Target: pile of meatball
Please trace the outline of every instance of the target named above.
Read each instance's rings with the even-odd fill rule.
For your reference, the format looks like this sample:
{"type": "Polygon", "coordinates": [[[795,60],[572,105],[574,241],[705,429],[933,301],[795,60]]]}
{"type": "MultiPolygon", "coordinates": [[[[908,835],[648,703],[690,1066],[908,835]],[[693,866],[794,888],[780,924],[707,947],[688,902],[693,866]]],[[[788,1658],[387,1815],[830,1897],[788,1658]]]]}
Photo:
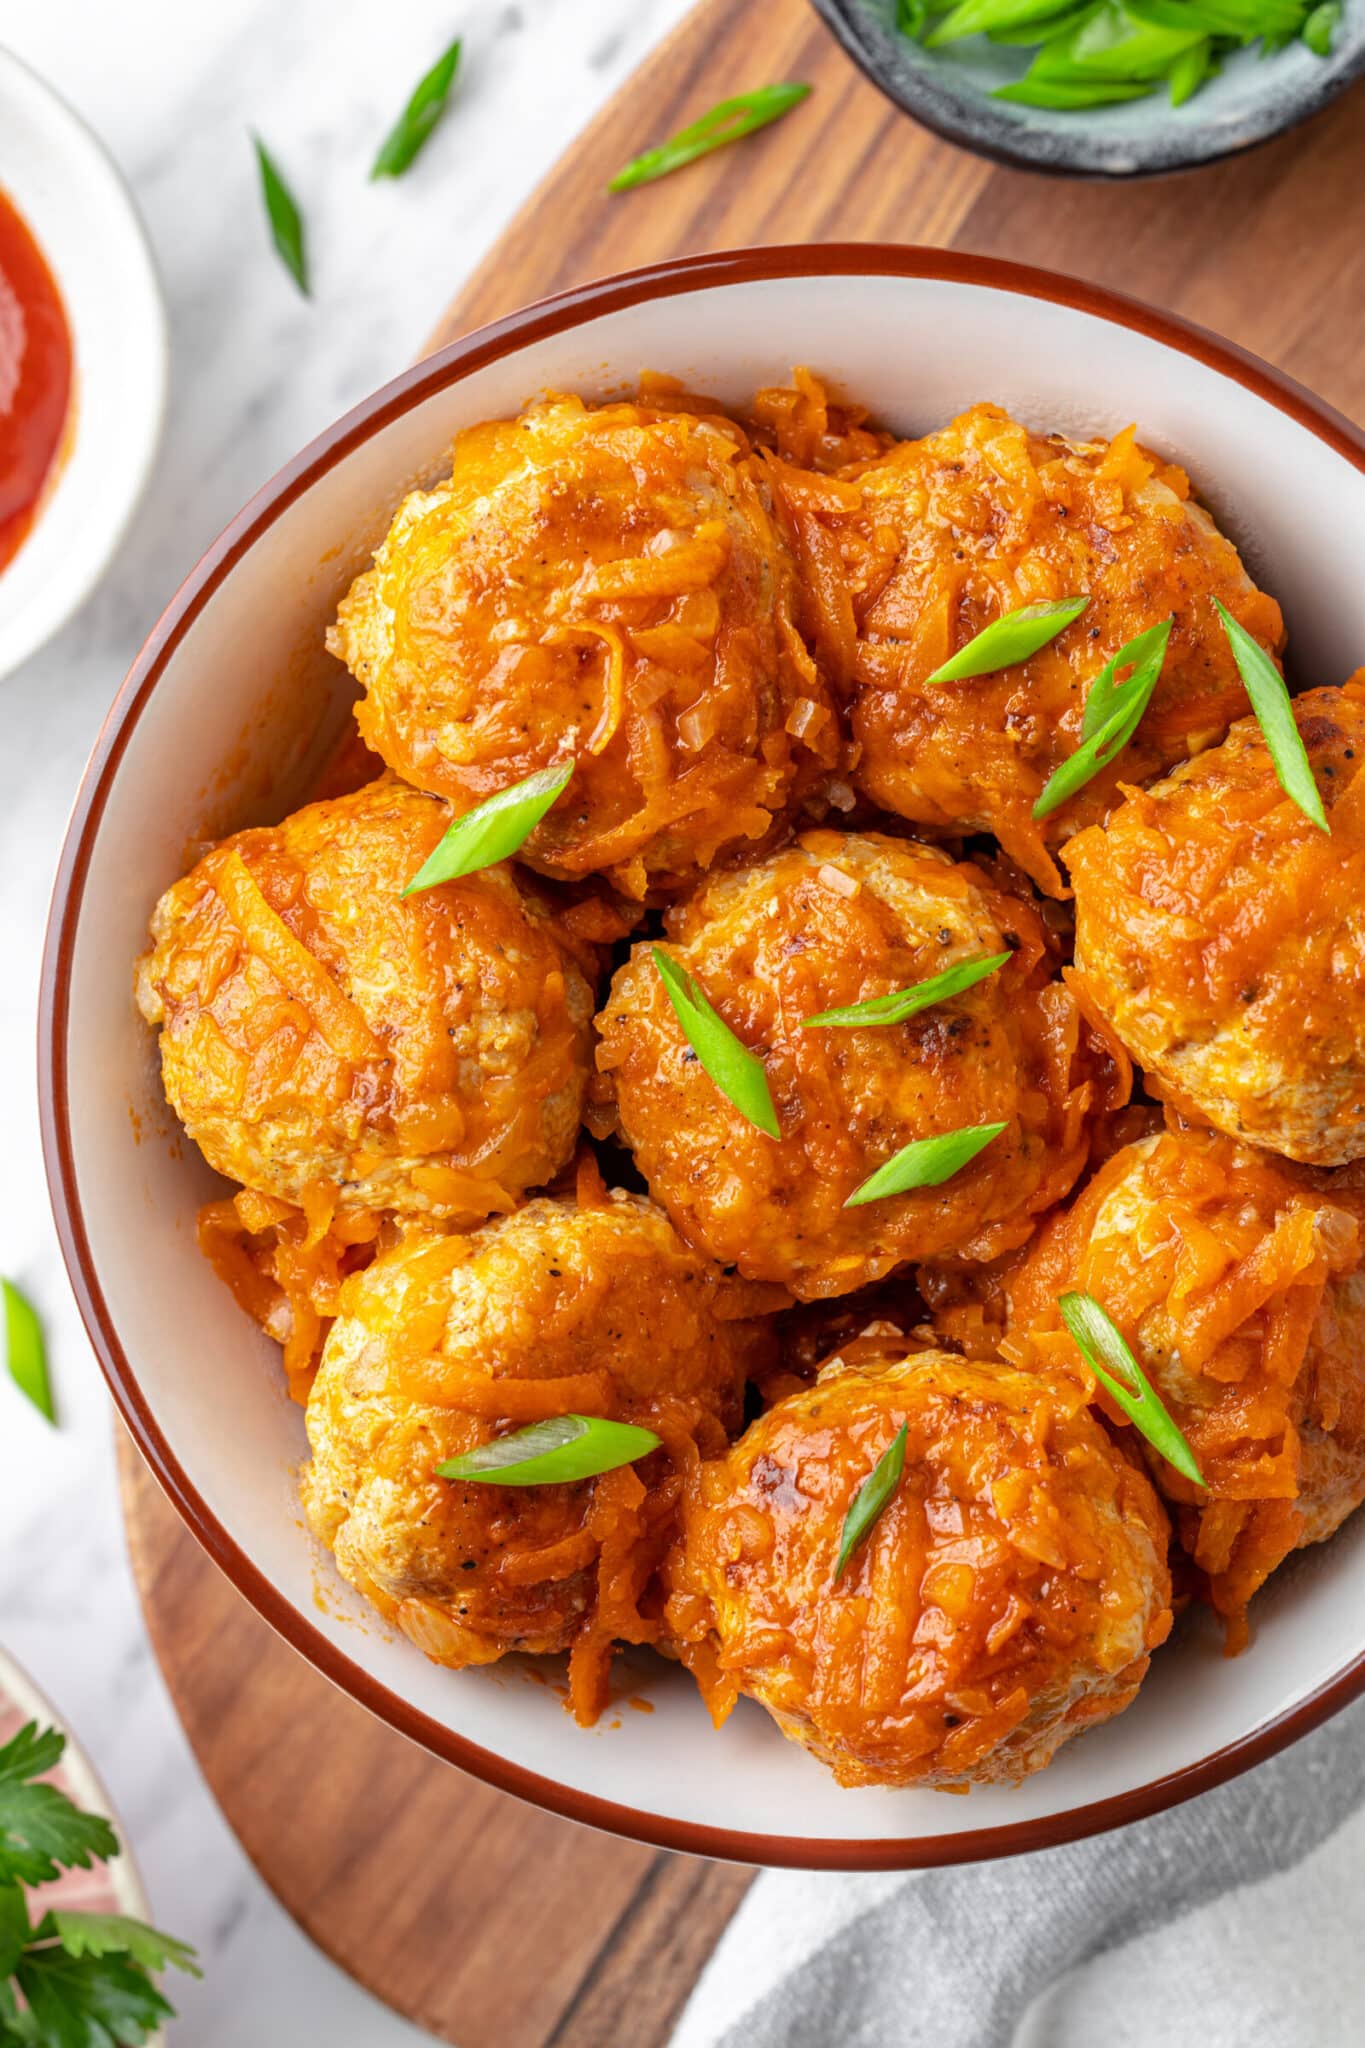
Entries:
{"type": "Polygon", "coordinates": [[[459,435],[447,479],[406,498],[328,638],[358,683],[358,741],[318,801],[215,846],[158,903],[137,984],[174,1111],[233,1192],[204,1211],[203,1246],[283,1352],[309,1431],[303,1507],[342,1575],[431,1659],[452,1668],[568,1651],[568,1696],[584,1722],[603,1710],[615,1645],[649,1643],[691,1671],[718,1723],[746,1696],[850,1786],[1014,1782],[1130,1703],[1183,1601],[1210,1601],[1238,1647],[1252,1594],[1290,1551],[1330,1535],[1365,1492],[1365,905],[1365,680],[1307,690],[1293,705],[1331,829],[1325,834],[1283,793],[1215,604],[1279,660],[1283,620],[1176,468],[1126,433],[1086,444],[1032,431],[986,403],[919,440],[893,440],[802,371],[737,418],[657,377],[630,403],[553,397],[459,435]],[[660,1447],[594,1479],[518,1488],[441,1477],[440,1463],[533,1421],[571,1413],[645,1425],[660,1447]],[[1079,747],[1087,689],[1131,637],[1173,620],[1158,688],[1124,751],[1041,823],[1032,809],[1049,776],[1079,747]],[[1122,1332],[1200,1462],[1202,1490],[1163,1461],[1096,1384],[1057,1309],[1070,1288],[1093,1293],[1122,1332]],[[510,860],[404,895],[455,818],[538,770],[573,764],[569,785],[510,860]],[[713,1081],[685,1035],[653,958],[662,946],[764,1067],[779,1135],[759,1130],[713,1081]],[[933,673],[989,623],[1026,604],[1086,595],[1085,611],[1028,660],[959,682],[933,673]],[[944,1183],[848,1205],[869,1175],[911,1142],[990,1122],[1001,1134],[944,1183]],[[998,970],[899,1023],[820,1027],[807,1021],[998,954],[998,970]],[[848,1512],[901,1432],[902,1479],[841,1570],[848,1512]]]}

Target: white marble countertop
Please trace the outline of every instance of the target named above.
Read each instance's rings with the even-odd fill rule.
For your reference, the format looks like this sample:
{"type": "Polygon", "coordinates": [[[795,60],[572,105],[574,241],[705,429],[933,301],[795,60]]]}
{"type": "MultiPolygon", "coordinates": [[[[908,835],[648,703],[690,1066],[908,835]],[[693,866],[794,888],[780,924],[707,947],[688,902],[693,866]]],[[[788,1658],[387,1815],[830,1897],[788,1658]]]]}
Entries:
{"type": "Polygon", "coordinates": [[[413,0],[381,10],[344,0],[225,0],[193,8],[177,0],[68,0],[42,8],[0,0],[0,40],[46,76],[98,130],[127,175],[144,214],[165,283],[172,329],[172,388],[165,443],[148,498],[100,591],[56,642],[0,687],[0,919],[5,965],[0,998],[0,1268],[26,1288],[46,1323],[63,1427],[54,1434],[0,1380],[0,1638],[79,1730],[120,1809],[161,1924],[199,1946],[206,1981],[170,1987],[183,2015],[171,2039],[200,2048],[396,2047],[425,2038],[379,2009],[296,1931],[249,1866],[200,1779],[147,1645],[126,1558],[116,1496],[108,1399],[67,1288],[47,1208],[38,1137],[33,1052],[38,968],[47,897],[66,815],[101,719],[134,652],[183,574],[250,493],[304,441],[410,358],[462,278],[574,134],[686,6],[684,0],[413,0]],[[456,32],[465,38],[458,102],[414,170],[400,184],[366,182],[369,158],[416,79],[456,32]],[[315,296],[305,304],[267,246],[247,128],[263,133],[307,212],[315,296]]]}

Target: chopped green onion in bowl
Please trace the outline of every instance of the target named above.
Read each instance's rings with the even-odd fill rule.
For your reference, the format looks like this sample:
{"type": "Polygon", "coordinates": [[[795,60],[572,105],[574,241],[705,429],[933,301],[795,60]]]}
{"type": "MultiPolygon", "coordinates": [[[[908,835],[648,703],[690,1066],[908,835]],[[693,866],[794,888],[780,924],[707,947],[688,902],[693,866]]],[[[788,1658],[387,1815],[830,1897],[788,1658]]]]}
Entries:
{"type": "Polygon", "coordinates": [[[994,90],[995,99],[1059,111],[1081,111],[1165,92],[1173,108],[1185,105],[1220,69],[1225,56],[1258,42],[1267,56],[1298,40],[1319,59],[1331,56],[1342,12],[1339,0],[1089,0],[1079,7],[1074,0],[961,0],[945,10],[929,0],[901,0],[896,19],[901,32],[935,52],[978,34],[998,44],[1035,51],[1024,76],[994,90]]]}

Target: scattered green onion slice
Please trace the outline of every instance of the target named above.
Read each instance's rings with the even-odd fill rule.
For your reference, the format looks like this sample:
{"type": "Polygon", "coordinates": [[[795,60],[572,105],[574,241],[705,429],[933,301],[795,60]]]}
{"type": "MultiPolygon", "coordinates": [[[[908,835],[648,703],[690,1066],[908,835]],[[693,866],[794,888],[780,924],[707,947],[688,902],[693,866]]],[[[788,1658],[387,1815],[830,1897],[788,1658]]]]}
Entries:
{"type": "Polygon", "coordinates": [[[799,83],[776,84],[718,103],[698,120],[661,145],[637,156],[613,176],[606,189],[617,193],[664,176],[714,150],[739,139],[775,121],[809,95],[811,86],[799,83]]]}
{"type": "Polygon", "coordinates": [[[1090,687],[1085,706],[1080,747],[1055,770],[1032,807],[1032,816],[1038,820],[1054,811],[1110,763],[1134,736],[1160,677],[1173,620],[1168,619],[1138,635],[1121,647],[1090,687]],[[1119,669],[1129,671],[1121,684],[1116,680],[1119,669]]]}
{"type": "Polygon", "coordinates": [[[308,297],[309,291],[303,222],[298,207],[281,174],[259,136],[253,136],[260,176],[262,193],[275,249],[303,295],[308,297]]]}
{"type": "Polygon", "coordinates": [[[963,962],[908,988],[865,1000],[853,1005],[812,1015],[803,1020],[804,1027],[875,1027],[895,1024],[970,988],[1004,965],[1013,956],[1007,952],[963,962]]]}
{"type": "Polygon", "coordinates": [[[1093,1372],[1134,1426],[1174,1468],[1196,1485],[1207,1487],[1189,1444],[1137,1362],[1124,1337],[1100,1303],[1087,1292],[1070,1291],[1059,1297],[1058,1307],[1067,1328],[1093,1372]]]}
{"type": "Polygon", "coordinates": [[[7,1369],[13,1382],[50,1424],[56,1419],[46,1357],[46,1350],[41,1324],[31,1304],[9,1280],[0,1278],[0,1291],[3,1295],[7,1369]]]}
{"type": "Polygon", "coordinates": [[[508,1486],[533,1486],[580,1481],[634,1462],[658,1448],[662,1440],[651,1430],[607,1419],[570,1414],[529,1425],[435,1466],[438,1475],[448,1479],[508,1486]]]}
{"type": "Polygon", "coordinates": [[[570,782],[575,764],[543,769],[502,790],[454,821],[402,894],[406,896],[483,869],[511,856],[521,847],[570,782]]]}
{"type": "Polygon", "coordinates": [[[1302,41],[1314,54],[1324,58],[1331,54],[1335,33],[1342,11],[1340,0],[1321,0],[1321,4],[1312,8],[1300,32],[1302,41]]]}
{"type": "Polygon", "coordinates": [[[370,172],[371,179],[399,176],[407,170],[425,145],[441,118],[460,61],[461,41],[457,38],[418,83],[395,124],[383,142],[370,172]]]}
{"type": "Polygon", "coordinates": [[[1027,604],[992,622],[925,680],[931,684],[967,679],[991,673],[1027,659],[1056,637],[1085,610],[1090,598],[1085,596],[1027,604]]]}
{"type": "Polygon", "coordinates": [[[920,1188],[941,1185],[961,1170],[1008,1127],[1005,1122],[996,1122],[911,1142],[875,1171],[842,1205],[848,1208],[920,1188]]]}
{"type": "Polygon", "coordinates": [[[896,1435],[858,1491],[845,1517],[834,1576],[837,1583],[855,1550],[865,1538],[899,1486],[903,1472],[907,1445],[908,1425],[903,1422],[896,1435]]]}
{"type": "Polygon", "coordinates": [[[1295,722],[1290,695],[1281,674],[1259,643],[1234,619],[1220,600],[1214,600],[1249,698],[1267,744],[1281,787],[1306,816],[1325,833],[1331,832],[1303,742],[1295,722]]]}
{"type": "Polygon", "coordinates": [[[750,1123],[775,1139],[781,1134],[762,1059],[742,1044],[717,1013],[694,978],[678,962],[656,945],[651,948],[652,958],[687,1041],[713,1083],[750,1123]]]}

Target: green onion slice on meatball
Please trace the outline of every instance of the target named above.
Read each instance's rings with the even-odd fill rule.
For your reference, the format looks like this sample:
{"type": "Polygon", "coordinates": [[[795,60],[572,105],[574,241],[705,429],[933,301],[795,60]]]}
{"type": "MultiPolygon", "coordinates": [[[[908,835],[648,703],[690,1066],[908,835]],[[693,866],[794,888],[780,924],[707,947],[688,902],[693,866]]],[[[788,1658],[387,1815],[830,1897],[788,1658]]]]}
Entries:
{"type": "Polygon", "coordinates": [[[872,1027],[896,1024],[938,1003],[967,990],[1005,964],[1013,956],[1006,951],[995,955],[962,962],[912,986],[848,1006],[812,1015],[803,1020],[803,1027],[872,1027]]]}
{"type": "Polygon", "coordinates": [[[1159,680],[1173,623],[1173,616],[1138,635],[1120,648],[1091,685],[1086,701],[1082,726],[1082,744],[1052,775],[1031,809],[1034,820],[1049,815],[1106,767],[1134,736],[1159,680]],[[1119,669],[1127,671],[1122,682],[1117,681],[1119,669]]]}
{"type": "Polygon", "coordinates": [[[570,1414],[529,1425],[435,1466],[438,1475],[448,1479],[508,1486],[533,1486],[580,1481],[634,1462],[658,1448],[662,1439],[648,1429],[607,1419],[570,1414]]]}
{"type": "Polygon", "coordinates": [[[881,1166],[848,1197],[843,1206],[849,1208],[923,1187],[938,1186],[952,1178],[1008,1127],[1005,1122],[995,1122],[909,1143],[881,1166]]]}
{"type": "Polygon", "coordinates": [[[1089,603],[1088,595],[1028,604],[1003,615],[974,636],[967,644],[926,679],[929,684],[968,679],[998,671],[1031,657],[1077,619],[1089,603]]]}
{"type": "Polygon", "coordinates": [[[1088,1293],[1074,1291],[1063,1294],[1057,1302],[1063,1321],[1094,1374],[1135,1427],[1177,1471],[1199,1487],[1207,1487],[1191,1447],[1139,1365],[1121,1332],[1099,1302],[1088,1293]]]}
{"type": "Polygon", "coordinates": [[[851,1558],[897,1490],[902,1477],[906,1452],[908,1425],[903,1422],[895,1437],[860,1488],[845,1517],[834,1575],[837,1582],[851,1558]]]}
{"type": "Polygon", "coordinates": [[[711,1080],[748,1121],[774,1139],[781,1135],[762,1060],[741,1043],[715,1010],[694,978],[675,960],[657,945],[651,948],[653,961],[687,1041],[711,1080]]]}
{"type": "Polygon", "coordinates": [[[502,790],[455,820],[403,892],[404,897],[486,868],[511,856],[519,849],[570,782],[575,764],[543,769],[502,790]]]}
{"type": "Polygon", "coordinates": [[[1295,722],[1290,695],[1281,674],[1259,643],[1234,619],[1220,600],[1214,600],[1251,704],[1266,741],[1281,787],[1306,816],[1324,832],[1331,833],[1304,744],[1295,722]]]}

